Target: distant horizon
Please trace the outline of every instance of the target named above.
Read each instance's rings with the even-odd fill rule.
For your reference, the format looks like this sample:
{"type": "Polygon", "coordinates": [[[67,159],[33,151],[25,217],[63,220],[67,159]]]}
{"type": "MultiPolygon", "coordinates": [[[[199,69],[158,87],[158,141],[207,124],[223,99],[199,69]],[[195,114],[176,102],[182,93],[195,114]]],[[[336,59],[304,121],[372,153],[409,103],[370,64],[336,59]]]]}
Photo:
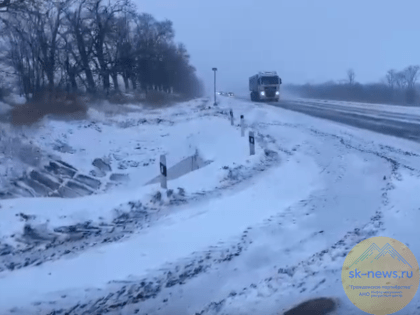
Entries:
{"type": "Polygon", "coordinates": [[[348,69],[354,69],[357,81],[364,84],[380,82],[389,69],[401,70],[410,65],[420,64],[420,43],[415,39],[420,30],[417,13],[420,9],[420,1],[408,0],[398,4],[390,0],[381,0],[342,2],[331,0],[314,1],[310,0],[266,0],[264,7],[253,0],[229,1],[216,0],[210,1],[178,0],[176,3],[168,0],[134,0],[140,12],[151,13],[157,20],[170,19],[174,25],[176,41],[184,43],[191,57],[191,63],[197,68],[197,74],[210,90],[213,85],[213,76],[212,67],[218,67],[219,88],[227,90],[241,88],[252,74],[262,70],[276,70],[286,83],[300,84],[344,80],[348,69]]]}

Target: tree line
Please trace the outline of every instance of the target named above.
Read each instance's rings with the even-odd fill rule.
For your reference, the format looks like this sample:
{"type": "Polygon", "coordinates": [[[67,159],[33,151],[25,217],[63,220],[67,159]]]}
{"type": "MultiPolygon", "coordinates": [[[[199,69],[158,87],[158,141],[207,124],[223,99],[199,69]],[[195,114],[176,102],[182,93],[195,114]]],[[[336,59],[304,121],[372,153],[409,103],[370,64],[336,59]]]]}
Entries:
{"type": "Polygon", "coordinates": [[[175,34],[172,22],[168,20],[158,21],[151,15],[137,12],[132,0],[0,0],[0,18],[1,22],[0,37],[2,52],[0,58],[0,65],[13,69],[23,93],[29,98],[45,90],[62,90],[71,93],[85,92],[94,94],[103,93],[107,95],[123,89],[144,91],[155,90],[179,94],[189,97],[196,97],[203,91],[202,83],[197,77],[195,69],[190,63],[190,57],[185,46],[174,41],[175,34]]]}
{"type": "Polygon", "coordinates": [[[338,82],[331,81],[321,84],[289,85],[287,88],[290,92],[297,94],[303,97],[325,99],[341,100],[363,102],[408,105],[420,105],[420,87],[417,82],[420,74],[420,66],[415,65],[411,65],[399,71],[392,69],[387,72],[381,82],[366,84],[361,84],[355,81],[356,76],[354,70],[350,69],[347,72],[347,78],[338,82]]]}

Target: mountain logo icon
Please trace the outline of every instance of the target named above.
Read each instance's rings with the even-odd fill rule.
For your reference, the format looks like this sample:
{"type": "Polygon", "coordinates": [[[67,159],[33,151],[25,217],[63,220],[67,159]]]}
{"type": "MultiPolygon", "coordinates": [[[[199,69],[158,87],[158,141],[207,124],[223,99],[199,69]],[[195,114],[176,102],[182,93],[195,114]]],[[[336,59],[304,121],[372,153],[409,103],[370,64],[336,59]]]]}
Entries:
{"type": "Polygon", "coordinates": [[[382,236],[377,236],[365,239],[353,246],[351,250],[348,252],[343,264],[341,272],[341,278],[344,291],[351,302],[358,308],[368,314],[382,315],[389,314],[394,314],[407,306],[414,298],[420,283],[420,277],[419,266],[416,258],[410,249],[403,243],[393,238],[382,236]]]}
{"type": "Polygon", "coordinates": [[[382,258],[386,256],[385,255],[389,254],[393,259],[397,259],[399,261],[412,268],[412,267],[389,243],[387,243],[381,248],[374,243],[369,246],[369,247],[364,253],[357,258],[349,268],[350,268],[354,265],[362,261],[364,261],[368,259],[372,259],[371,262],[377,261],[382,258]]]}

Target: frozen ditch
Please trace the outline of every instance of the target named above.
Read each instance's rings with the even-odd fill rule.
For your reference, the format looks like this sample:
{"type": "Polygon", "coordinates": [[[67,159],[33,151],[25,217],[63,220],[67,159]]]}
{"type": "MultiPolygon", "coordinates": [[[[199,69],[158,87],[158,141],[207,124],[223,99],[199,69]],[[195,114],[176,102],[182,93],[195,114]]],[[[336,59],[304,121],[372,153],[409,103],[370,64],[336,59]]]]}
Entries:
{"type": "MultiPolygon", "coordinates": [[[[197,153],[182,160],[171,167],[167,171],[167,180],[173,180],[179,178],[189,173],[204,167],[208,165],[213,162],[210,160],[205,160],[200,156],[198,152],[197,153]]],[[[146,183],[146,185],[160,183],[160,175],[150,181],[146,183]]]]}
{"type": "Polygon", "coordinates": [[[121,182],[128,180],[128,175],[113,173],[110,165],[100,159],[95,159],[92,163],[92,169],[89,175],[80,173],[74,166],[60,160],[51,160],[45,167],[30,168],[19,177],[10,181],[6,187],[0,192],[0,199],[7,199],[19,197],[50,197],[73,198],[90,195],[100,191],[105,191],[121,182]]]}

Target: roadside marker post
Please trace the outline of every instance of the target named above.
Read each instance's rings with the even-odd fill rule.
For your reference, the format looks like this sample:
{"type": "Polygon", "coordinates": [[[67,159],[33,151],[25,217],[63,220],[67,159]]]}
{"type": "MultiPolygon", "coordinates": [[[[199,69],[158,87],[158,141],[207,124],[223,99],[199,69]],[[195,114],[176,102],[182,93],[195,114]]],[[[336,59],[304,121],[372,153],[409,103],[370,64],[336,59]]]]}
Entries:
{"type": "Polygon", "coordinates": [[[166,189],[167,189],[167,170],[166,157],[165,155],[161,155],[160,158],[160,166],[161,188],[166,189]]]}
{"type": "Polygon", "coordinates": [[[232,109],[230,109],[230,114],[231,124],[233,127],[234,123],[234,118],[232,109]]]}
{"type": "Polygon", "coordinates": [[[249,134],[250,153],[250,155],[255,155],[255,139],[254,132],[252,131],[250,131],[249,134]]]}
{"type": "Polygon", "coordinates": [[[244,115],[239,116],[241,117],[241,137],[244,137],[245,129],[244,119],[244,115]]]}

